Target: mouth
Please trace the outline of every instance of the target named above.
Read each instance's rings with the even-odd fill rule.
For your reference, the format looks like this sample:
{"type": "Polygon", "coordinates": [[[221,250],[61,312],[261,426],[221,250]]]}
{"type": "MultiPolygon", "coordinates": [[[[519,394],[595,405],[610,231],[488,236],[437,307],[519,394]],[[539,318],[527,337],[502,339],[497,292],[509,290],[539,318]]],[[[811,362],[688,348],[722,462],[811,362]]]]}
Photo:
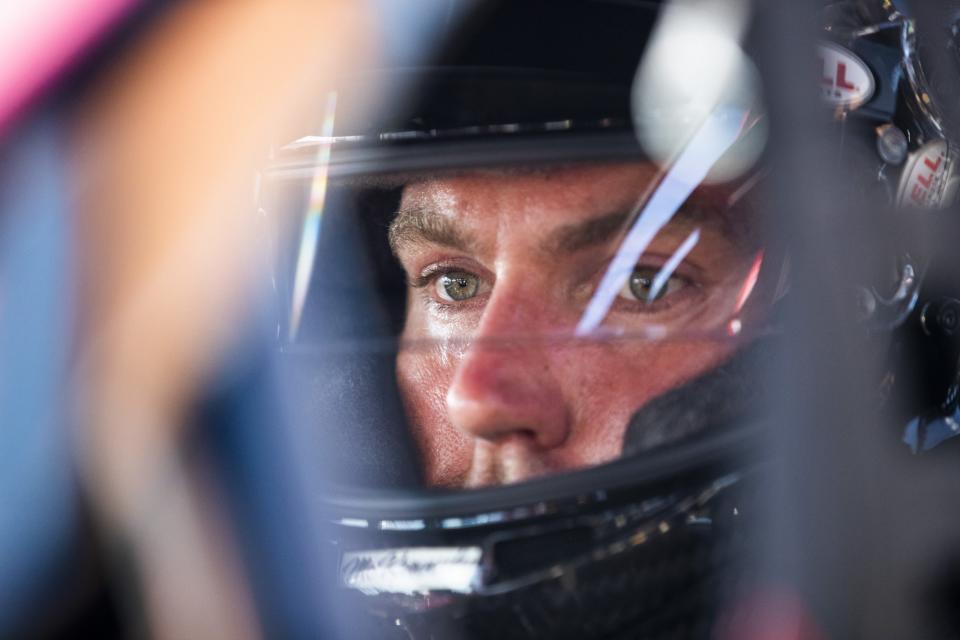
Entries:
{"type": "Polygon", "coordinates": [[[471,465],[464,483],[464,488],[477,488],[517,483],[552,474],[562,470],[551,463],[546,452],[529,438],[521,436],[511,436],[503,440],[495,442],[479,441],[475,445],[471,465]]]}

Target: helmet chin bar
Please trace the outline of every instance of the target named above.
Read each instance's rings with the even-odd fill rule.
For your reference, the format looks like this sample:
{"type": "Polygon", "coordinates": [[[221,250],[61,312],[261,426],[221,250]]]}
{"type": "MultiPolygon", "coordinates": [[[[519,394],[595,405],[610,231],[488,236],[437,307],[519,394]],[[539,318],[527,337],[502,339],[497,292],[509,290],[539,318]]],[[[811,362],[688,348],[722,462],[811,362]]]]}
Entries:
{"type": "Polygon", "coordinates": [[[735,568],[742,539],[738,539],[739,523],[751,511],[733,498],[742,474],[727,474],[699,484],[686,484],[649,497],[607,504],[600,510],[579,510],[542,516],[514,526],[478,525],[447,536],[446,543],[404,545],[402,534],[384,537],[385,547],[359,546],[341,553],[338,578],[345,604],[372,614],[362,622],[372,636],[383,637],[392,629],[398,637],[502,637],[507,638],[600,636],[620,632],[647,637],[686,623],[707,631],[712,625],[710,612],[730,595],[725,589],[735,577],[726,573],[727,585],[710,580],[716,568],[735,568]]]}
{"type": "Polygon", "coordinates": [[[356,494],[329,503],[330,541],[336,540],[337,585],[353,610],[369,611],[370,634],[381,635],[393,630],[401,637],[433,637],[448,624],[451,635],[474,637],[579,637],[627,631],[644,636],[689,623],[705,633],[712,627],[714,614],[731,598],[749,526],[741,522],[755,512],[749,488],[759,486],[757,479],[741,482],[762,472],[750,456],[764,427],[750,417],[762,392],[754,364],[760,349],[752,347],[717,369],[643,407],[631,420],[624,442],[624,457],[602,466],[517,485],[457,494],[395,495],[387,501],[372,499],[364,509],[356,494]],[[662,431],[664,421],[676,427],[675,434],[662,431]],[[723,567],[724,582],[717,583],[716,570],[723,567]]]}
{"type": "Polygon", "coordinates": [[[753,511],[740,480],[760,473],[752,457],[763,428],[756,411],[764,394],[757,367],[767,345],[760,341],[720,367],[644,406],[631,419],[625,437],[623,458],[601,466],[509,486],[455,493],[420,492],[366,493],[346,489],[330,493],[324,507],[338,585],[351,610],[367,610],[374,636],[401,629],[412,637],[430,637],[446,625],[467,625],[479,638],[495,634],[513,637],[580,635],[586,621],[596,634],[628,630],[645,635],[695,617],[708,629],[714,612],[732,593],[713,579],[722,565],[732,581],[743,541],[742,519],[753,511]],[[534,633],[522,622],[531,615],[538,619],[534,633]]]}

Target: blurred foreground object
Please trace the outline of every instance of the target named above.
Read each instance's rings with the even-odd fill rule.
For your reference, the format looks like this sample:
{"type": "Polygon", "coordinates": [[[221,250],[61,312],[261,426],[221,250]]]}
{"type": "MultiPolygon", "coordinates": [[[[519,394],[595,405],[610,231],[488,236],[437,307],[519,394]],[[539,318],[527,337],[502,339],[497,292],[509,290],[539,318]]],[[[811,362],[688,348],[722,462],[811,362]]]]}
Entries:
{"type": "Polygon", "coordinates": [[[4,130],[29,103],[57,80],[60,73],[67,70],[123,16],[143,3],[136,0],[39,0],[31,3],[7,3],[0,7],[0,87],[0,133],[4,130]]]}
{"type": "Polygon", "coordinates": [[[149,634],[164,638],[239,638],[257,636],[257,623],[229,527],[223,526],[223,514],[204,477],[192,474],[182,446],[200,390],[210,383],[228,348],[239,343],[251,326],[251,306],[263,293],[260,271],[262,243],[253,205],[253,179],[272,142],[287,127],[315,118],[338,72],[369,54],[370,35],[362,3],[329,1],[308,3],[222,2],[186,3],[175,7],[102,79],[85,103],[73,153],[78,174],[82,333],[77,385],[80,412],[81,469],[107,543],[127,547],[131,578],[138,576],[149,634]]]}
{"type": "Polygon", "coordinates": [[[70,109],[63,104],[65,77],[76,70],[104,40],[109,40],[140,4],[129,0],[82,0],[65,2],[6,3],[0,10],[0,235],[0,568],[0,635],[54,633],[88,606],[97,588],[91,584],[91,550],[83,534],[86,524],[73,471],[74,457],[68,431],[70,386],[68,373],[75,329],[74,225],[68,156],[70,109]]]}

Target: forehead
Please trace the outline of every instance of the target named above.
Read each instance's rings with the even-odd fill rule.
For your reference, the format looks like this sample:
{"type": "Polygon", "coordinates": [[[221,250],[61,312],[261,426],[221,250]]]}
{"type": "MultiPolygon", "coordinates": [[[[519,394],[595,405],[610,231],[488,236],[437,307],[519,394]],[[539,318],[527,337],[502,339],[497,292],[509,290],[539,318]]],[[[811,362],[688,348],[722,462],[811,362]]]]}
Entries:
{"type": "Polygon", "coordinates": [[[435,177],[407,184],[403,192],[401,209],[415,208],[451,218],[519,218],[542,217],[545,213],[558,222],[565,222],[592,214],[630,209],[650,187],[657,175],[656,167],[649,163],[634,162],[614,164],[569,166],[553,168],[484,170],[451,177],[435,177]]]}

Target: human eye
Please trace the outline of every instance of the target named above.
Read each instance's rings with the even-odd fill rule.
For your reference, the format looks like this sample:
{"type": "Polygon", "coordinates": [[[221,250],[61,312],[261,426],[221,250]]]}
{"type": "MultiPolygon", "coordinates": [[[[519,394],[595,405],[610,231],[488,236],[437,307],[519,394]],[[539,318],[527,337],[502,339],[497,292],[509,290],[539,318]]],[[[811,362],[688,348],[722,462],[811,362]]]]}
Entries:
{"type": "Polygon", "coordinates": [[[490,287],[484,277],[462,267],[454,265],[435,264],[423,270],[411,283],[414,288],[423,290],[427,294],[427,299],[437,304],[451,306],[468,303],[487,292],[490,287]]]}
{"type": "Polygon", "coordinates": [[[480,292],[481,282],[479,277],[473,274],[461,271],[453,271],[440,274],[434,279],[434,293],[442,300],[449,302],[463,302],[476,296],[480,292]]]}
{"type": "Polygon", "coordinates": [[[632,303],[638,303],[652,310],[672,301],[668,299],[689,291],[693,284],[688,278],[674,273],[667,276],[665,281],[658,282],[657,277],[660,269],[653,267],[637,265],[618,294],[619,298],[632,303]]]}

